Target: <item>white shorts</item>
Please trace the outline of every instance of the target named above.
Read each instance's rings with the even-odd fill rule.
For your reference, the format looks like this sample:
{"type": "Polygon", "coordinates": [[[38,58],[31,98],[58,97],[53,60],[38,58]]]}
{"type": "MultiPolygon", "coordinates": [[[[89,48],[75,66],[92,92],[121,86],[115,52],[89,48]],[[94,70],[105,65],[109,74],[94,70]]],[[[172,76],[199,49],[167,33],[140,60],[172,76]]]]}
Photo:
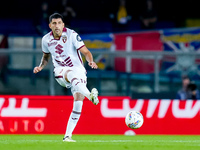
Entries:
{"type": "Polygon", "coordinates": [[[74,78],[76,78],[82,82],[80,83],[84,83],[87,84],[87,80],[86,73],[83,71],[77,69],[73,69],[70,67],[57,67],[59,68],[55,68],[54,71],[55,78],[58,83],[62,86],[67,88],[71,88],[71,91],[73,95],[78,92],[79,92],[78,90],[71,85],[71,83],[67,82],[65,79],[65,72],[69,70],[73,71],[75,75],[74,78]]]}

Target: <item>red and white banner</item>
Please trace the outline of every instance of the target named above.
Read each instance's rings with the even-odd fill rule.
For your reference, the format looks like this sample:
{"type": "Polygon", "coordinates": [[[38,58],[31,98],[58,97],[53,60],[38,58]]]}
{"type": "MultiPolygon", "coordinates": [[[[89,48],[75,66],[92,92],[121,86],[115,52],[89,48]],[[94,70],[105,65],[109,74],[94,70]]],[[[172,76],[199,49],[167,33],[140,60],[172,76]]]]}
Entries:
{"type": "MultiPolygon", "coordinates": [[[[157,51],[163,51],[163,44],[160,37],[161,35],[160,31],[148,31],[146,32],[142,32],[122,33],[118,33],[114,34],[114,43],[116,47],[115,51],[125,51],[129,52],[134,51],[150,51],[148,50],[157,51]]],[[[150,73],[154,72],[154,59],[149,59],[133,58],[129,60],[128,57],[124,58],[125,57],[115,57],[115,70],[122,72],[142,73],[150,73]]]]}
{"type": "MultiPolygon", "coordinates": [[[[100,96],[100,103],[96,106],[86,99],[84,103],[81,117],[74,131],[74,134],[123,134],[130,129],[125,124],[125,117],[128,112],[132,110],[140,111],[143,115],[144,119],[144,124],[140,129],[132,130],[136,134],[200,134],[200,127],[199,129],[200,121],[200,101],[194,101],[190,100],[184,101],[167,99],[163,100],[159,99],[155,99],[143,100],[145,99],[132,100],[128,97],[108,97],[100,96]]],[[[72,110],[73,104],[73,98],[70,96],[0,96],[0,134],[64,134],[69,116],[72,110]]]]}

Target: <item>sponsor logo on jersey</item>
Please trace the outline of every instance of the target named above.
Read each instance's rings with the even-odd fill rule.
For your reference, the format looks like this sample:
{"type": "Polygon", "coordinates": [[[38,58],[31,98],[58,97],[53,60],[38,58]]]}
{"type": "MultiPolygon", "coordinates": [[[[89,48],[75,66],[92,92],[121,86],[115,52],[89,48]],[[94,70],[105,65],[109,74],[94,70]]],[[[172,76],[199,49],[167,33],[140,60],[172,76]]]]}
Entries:
{"type": "Polygon", "coordinates": [[[60,54],[65,50],[62,50],[63,46],[59,44],[55,47],[56,51],[55,52],[59,54],[60,54]]]}
{"type": "Polygon", "coordinates": [[[57,42],[51,42],[53,43],[48,43],[48,47],[53,46],[57,44],[57,42]]]}

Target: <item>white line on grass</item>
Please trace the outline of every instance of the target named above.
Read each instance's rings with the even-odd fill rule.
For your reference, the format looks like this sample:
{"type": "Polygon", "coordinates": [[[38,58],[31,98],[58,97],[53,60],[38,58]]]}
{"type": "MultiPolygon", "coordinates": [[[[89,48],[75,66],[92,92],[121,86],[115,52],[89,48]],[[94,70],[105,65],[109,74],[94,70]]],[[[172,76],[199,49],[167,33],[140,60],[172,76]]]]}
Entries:
{"type": "MultiPolygon", "coordinates": [[[[102,143],[100,142],[104,143],[109,142],[109,143],[114,142],[112,143],[118,142],[116,143],[121,142],[122,143],[129,142],[133,142],[133,140],[78,140],[81,142],[93,142],[102,143]]],[[[135,141],[134,139],[134,142],[142,142],[144,141],[140,140],[135,141]]]]}

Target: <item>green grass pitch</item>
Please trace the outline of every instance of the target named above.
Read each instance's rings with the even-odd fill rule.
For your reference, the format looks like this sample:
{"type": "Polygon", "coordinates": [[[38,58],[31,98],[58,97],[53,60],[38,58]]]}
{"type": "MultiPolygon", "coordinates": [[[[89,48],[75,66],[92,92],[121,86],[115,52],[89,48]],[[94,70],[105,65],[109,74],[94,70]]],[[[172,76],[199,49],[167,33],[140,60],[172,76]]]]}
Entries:
{"type": "Polygon", "coordinates": [[[62,142],[63,135],[0,135],[0,150],[128,150],[126,149],[135,150],[200,150],[200,136],[172,135],[174,136],[160,135],[138,135],[134,136],[114,135],[73,135],[73,139],[77,141],[76,143],[72,143],[62,142]]]}

